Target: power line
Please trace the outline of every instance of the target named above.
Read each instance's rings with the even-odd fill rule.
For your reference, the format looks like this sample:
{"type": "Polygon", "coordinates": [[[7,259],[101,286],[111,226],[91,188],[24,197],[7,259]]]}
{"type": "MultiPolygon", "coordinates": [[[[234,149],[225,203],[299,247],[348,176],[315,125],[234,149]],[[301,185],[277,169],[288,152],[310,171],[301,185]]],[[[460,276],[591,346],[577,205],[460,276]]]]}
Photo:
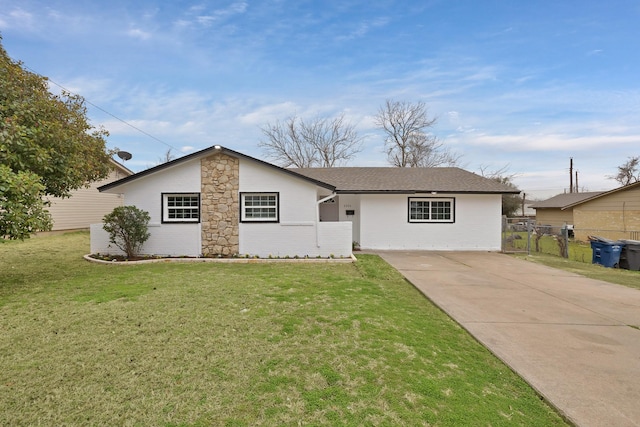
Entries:
{"type": "MultiPolygon", "coordinates": [[[[179,152],[179,149],[164,141],[147,132],[120,118],[99,106],[82,97],[82,98],[86,103],[108,115],[128,126],[152,139],[165,145],[179,152]]],[[[43,76],[34,70],[27,66],[22,63],[21,65],[26,69],[52,83],[68,93],[80,96],[69,90],[60,84],[54,81],[47,77],[43,76]]]]}

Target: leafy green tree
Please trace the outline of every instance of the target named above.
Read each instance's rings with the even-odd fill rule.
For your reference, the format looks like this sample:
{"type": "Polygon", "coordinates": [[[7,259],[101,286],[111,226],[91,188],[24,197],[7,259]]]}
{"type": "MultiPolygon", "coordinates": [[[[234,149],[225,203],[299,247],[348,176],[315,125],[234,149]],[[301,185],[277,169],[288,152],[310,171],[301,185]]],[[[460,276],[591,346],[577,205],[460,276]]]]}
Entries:
{"type": "Polygon", "coordinates": [[[110,237],[110,242],[125,252],[128,258],[132,258],[138,255],[143,245],[149,238],[148,225],[150,218],[149,213],[134,206],[120,206],[115,208],[112,212],[104,216],[103,221],[103,227],[110,237]]]}
{"type": "Polygon", "coordinates": [[[1,233],[17,239],[23,239],[36,231],[50,229],[51,225],[51,219],[42,202],[42,195],[44,187],[37,175],[29,172],[22,172],[14,173],[7,165],[0,165],[0,227],[1,233]]]}
{"type": "Polygon", "coordinates": [[[109,159],[113,153],[106,149],[106,130],[93,128],[88,121],[83,97],[64,92],[57,96],[49,92],[46,78],[25,70],[20,62],[12,61],[0,43],[0,159],[2,182],[0,189],[0,239],[23,239],[33,232],[51,229],[51,221],[45,209],[46,203],[42,196],[69,197],[71,191],[87,186],[90,182],[105,178],[109,172],[109,159]]]}

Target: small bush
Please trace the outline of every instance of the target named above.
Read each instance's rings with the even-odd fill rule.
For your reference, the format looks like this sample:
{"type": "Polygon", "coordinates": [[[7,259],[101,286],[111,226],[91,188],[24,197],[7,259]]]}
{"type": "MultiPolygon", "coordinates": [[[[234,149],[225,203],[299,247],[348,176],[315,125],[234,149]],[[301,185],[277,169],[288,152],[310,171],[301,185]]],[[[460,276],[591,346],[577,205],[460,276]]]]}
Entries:
{"type": "Polygon", "coordinates": [[[104,224],[103,228],[110,235],[110,242],[125,252],[128,258],[132,258],[137,256],[143,244],[147,241],[150,236],[148,229],[148,224],[150,220],[150,216],[148,212],[139,209],[134,206],[122,206],[114,208],[112,212],[104,216],[103,220],[104,224]]]}

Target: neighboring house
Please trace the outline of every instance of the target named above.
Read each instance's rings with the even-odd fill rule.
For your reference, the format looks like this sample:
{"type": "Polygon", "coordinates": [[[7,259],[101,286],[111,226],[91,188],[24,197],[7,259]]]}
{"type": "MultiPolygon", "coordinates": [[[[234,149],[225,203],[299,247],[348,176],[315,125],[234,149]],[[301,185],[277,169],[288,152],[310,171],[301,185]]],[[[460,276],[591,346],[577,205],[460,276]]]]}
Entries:
{"type": "Polygon", "coordinates": [[[564,225],[575,225],[574,218],[574,212],[572,207],[574,204],[598,195],[602,194],[602,192],[586,192],[582,193],[568,193],[560,194],[543,201],[535,202],[530,206],[535,210],[535,215],[536,223],[542,225],[550,225],[556,227],[560,227],[564,225]]]}
{"type": "Polygon", "coordinates": [[[625,239],[640,240],[640,181],[632,184],[594,195],[586,199],[580,200],[566,206],[566,210],[573,210],[575,237],[579,240],[586,240],[588,235],[597,235],[613,239],[625,239]]]}
{"type": "Polygon", "coordinates": [[[523,216],[521,217],[535,218],[536,214],[536,211],[532,206],[536,204],[536,202],[528,199],[527,198],[524,202],[524,211],[521,207],[516,211],[516,215],[523,216]]]}
{"type": "Polygon", "coordinates": [[[101,222],[104,216],[118,206],[122,206],[123,202],[121,195],[115,194],[100,193],[97,188],[108,183],[122,179],[133,174],[133,172],[112,159],[109,159],[112,169],[108,177],[102,180],[91,183],[89,187],[77,189],[71,192],[71,197],[65,198],[51,197],[47,199],[52,203],[47,209],[51,214],[53,221],[53,226],[52,231],[83,229],[88,229],[90,225],[97,222],[101,222]]]}
{"type": "MultiPolygon", "coordinates": [[[[499,250],[501,246],[501,194],[517,192],[504,185],[458,168],[373,168],[285,169],[220,146],[214,146],[100,187],[101,192],[123,195],[125,205],[134,205],[150,213],[150,238],[143,247],[143,254],[179,256],[230,256],[236,254],[264,257],[307,256],[350,256],[354,241],[363,249],[499,250]]],[[[101,224],[91,226],[91,252],[96,253],[121,253],[110,244],[101,224]]]]}

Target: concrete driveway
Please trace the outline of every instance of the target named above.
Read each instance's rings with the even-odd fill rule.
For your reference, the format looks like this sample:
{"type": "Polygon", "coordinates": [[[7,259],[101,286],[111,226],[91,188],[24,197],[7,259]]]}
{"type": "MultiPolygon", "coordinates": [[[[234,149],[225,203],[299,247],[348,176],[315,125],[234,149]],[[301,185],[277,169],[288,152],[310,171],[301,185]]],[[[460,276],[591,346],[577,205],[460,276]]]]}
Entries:
{"type": "Polygon", "coordinates": [[[640,291],[587,278],[563,271],[512,258],[505,254],[480,252],[447,252],[381,251],[376,253],[404,275],[417,288],[526,380],[567,418],[579,426],[640,426],[640,291]]]}

